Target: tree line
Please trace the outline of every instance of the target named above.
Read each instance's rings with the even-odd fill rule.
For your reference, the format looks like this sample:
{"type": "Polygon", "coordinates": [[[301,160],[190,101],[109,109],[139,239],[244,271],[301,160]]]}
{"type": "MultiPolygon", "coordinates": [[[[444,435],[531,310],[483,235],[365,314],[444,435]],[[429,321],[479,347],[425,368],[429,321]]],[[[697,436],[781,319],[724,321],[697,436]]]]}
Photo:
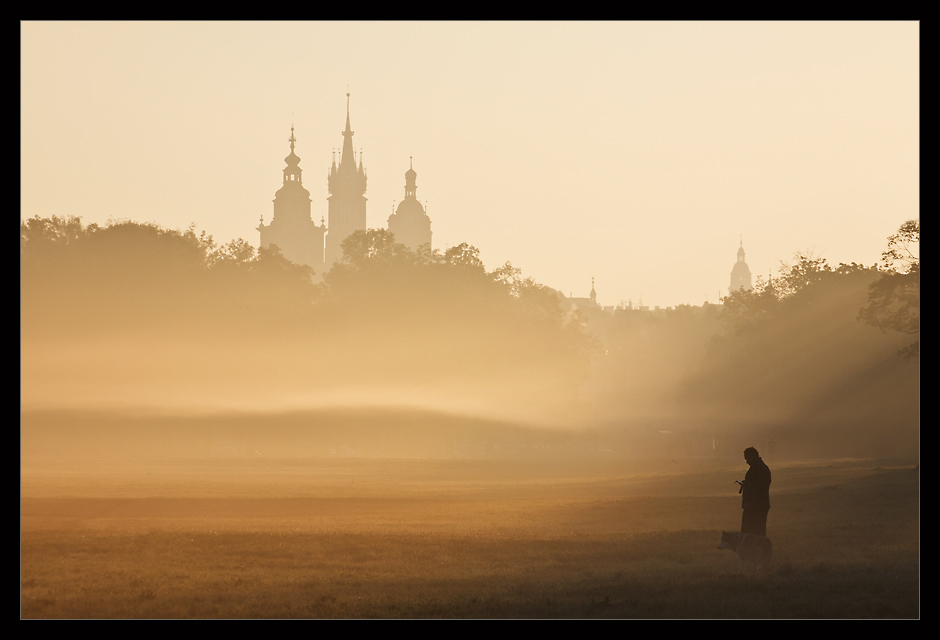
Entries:
{"type": "MultiPolygon", "coordinates": [[[[294,390],[375,384],[447,386],[473,398],[494,397],[548,412],[566,402],[582,418],[626,424],[666,424],[670,427],[749,425],[769,430],[784,425],[866,424],[911,431],[919,422],[919,223],[911,220],[890,237],[881,265],[840,264],[834,267],[818,256],[799,254],[773,277],[758,277],[754,288],[730,292],[721,305],[681,306],[655,315],[625,308],[614,313],[574,309],[560,293],[527,277],[509,263],[488,271],[474,246],[464,243],[443,251],[409,250],[385,230],[357,231],[343,242],[344,257],[318,279],[309,267],[291,263],[275,248],[258,250],[241,239],[221,245],[194,227],[181,231],[130,221],[83,225],[79,219],[52,217],[21,221],[21,335],[24,342],[66,345],[77,342],[147,344],[146,353],[121,371],[141,370],[152,376],[179,376],[197,385],[240,378],[257,382],[259,395],[282,387],[294,390]],[[187,363],[161,361],[163,345],[186,345],[187,363]]],[[[128,349],[122,346],[109,358],[119,362],[128,349]]]]}
{"type": "Polygon", "coordinates": [[[21,222],[21,261],[23,339],[79,339],[131,334],[147,340],[187,340],[196,349],[246,349],[245,367],[264,359],[282,364],[279,376],[307,379],[311,384],[338,382],[487,379],[498,380],[552,379],[555,386],[570,389],[587,373],[594,344],[582,321],[563,307],[559,293],[528,278],[509,263],[490,271],[483,266],[478,249],[464,242],[445,251],[409,250],[385,230],[358,231],[343,241],[344,258],[316,282],[311,268],[289,262],[276,247],[257,250],[242,239],[219,245],[206,232],[170,230],[154,224],[125,221],[85,226],[78,218],[32,218],[21,222]]]}

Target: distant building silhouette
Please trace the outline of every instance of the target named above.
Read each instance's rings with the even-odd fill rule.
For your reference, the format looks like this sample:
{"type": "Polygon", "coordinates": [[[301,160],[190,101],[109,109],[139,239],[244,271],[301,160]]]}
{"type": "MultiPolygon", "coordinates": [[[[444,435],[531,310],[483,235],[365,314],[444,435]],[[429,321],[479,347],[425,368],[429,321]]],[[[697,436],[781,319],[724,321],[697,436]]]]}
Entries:
{"type": "Polygon", "coordinates": [[[287,165],[283,171],[283,185],[275,194],[273,219],[270,224],[264,226],[263,217],[257,229],[260,233],[260,246],[264,248],[276,245],[285,257],[293,262],[311,266],[317,274],[322,274],[324,263],[324,235],[326,231],[325,225],[317,226],[311,217],[311,200],[309,191],[302,186],[300,159],[294,152],[295,144],[294,129],[292,125],[290,140],[290,154],[284,159],[287,165]]]}
{"type": "Polygon", "coordinates": [[[416,173],[411,165],[409,169],[405,174],[405,198],[399,205],[396,212],[391,214],[388,219],[388,231],[392,233],[396,242],[406,245],[409,249],[416,250],[421,246],[427,244],[429,249],[431,248],[431,222],[429,217],[415,195],[416,187],[416,173]]]}
{"type": "Polygon", "coordinates": [[[572,306],[576,306],[582,309],[595,309],[599,310],[601,309],[596,300],[597,295],[595,290],[594,279],[592,276],[592,288],[588,298],[577,298],[569,296],[567,300],[572,306]]]}
{"type": "Polygon", "coordinates": [[[730,276],[730,281],[729,294],[734,291],[739,289],[752,290],[751,273],[745,261],[745,253],[743,247],[743,237],[737,254],[737,260],[732,269],[730,276]]]}
{"type": "MultiPolygon", "coordinates": [[[[300,159],[294,152],[295,145],[294,128],[291,128],[290,153],[285,159],[283,183],[274,200],[274,215],[270,224],[264,225],[263,218],[257,229],[260,234],[260,246],[264,248],[276,245],[285,257],[293,262],[312,266],[317,276],[322,276],[342,255],[342,242],[355,231],[367,230],[365,194],[367,179],[360,154],[357,165],[353,147],[349,108],[349,93],[347,93],[347,115],[343,145],[338,165],[334,153],[332,165],[328,174],[328,224],[322,219],[318,227],[311,217],[311,201],[309,192],[302,185],[300,159]]],[[[416,197],[416,173],[411,166],[405,175],[405,198],[388,220],[388,228],[397,241],[415,251],[423,244],[431,245],[431,220],[416,197]]]]}
{"type": "Polygon", "coordinates": [[[350,125],[349,106],[349,93],[347,93],[347,117],[345,129],[342,133],[344,140],[339,166],[334,159],[328,177],[329,201],[328,216],[328,231],[326,237],[325,267],[328,271],[333,263],[342,257],[341,242],[355,231],[366,229],[366,200],[365,196],[367,177],[362,165],[362,159],[360,155],[358,168],[356,165],[352,141],[353,132],[350,125]]]}

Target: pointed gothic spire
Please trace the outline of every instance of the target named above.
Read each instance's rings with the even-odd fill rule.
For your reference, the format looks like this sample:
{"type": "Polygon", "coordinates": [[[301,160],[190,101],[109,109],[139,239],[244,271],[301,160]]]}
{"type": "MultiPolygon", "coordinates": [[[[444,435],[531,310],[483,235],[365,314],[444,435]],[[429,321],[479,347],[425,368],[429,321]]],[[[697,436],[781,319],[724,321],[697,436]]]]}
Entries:
{"type": "Polygon", "coordinates": [[[361,152],[357,163],[356,154],[352,142],[353,133],[351,126],[349,93],[347,93],[347,116],[345,129],[342,133],[344,138],[341,150],[337,148],[334,152],[333,163],[328,174],[327,183],[329,193],[335,195],[344,190],[356,191],[358,197],[365,193],[367,176],[363,164],[361,152]]]}
{"type": "Polygon", "coordinates": [[[352,137],[354,133],[351,129],[349,107],[349,102],[350,94],[347,92],[347,117],[345,130],[341,133],[344,137],[344,142],[340,162],[341,166],[346,164],[347,159],[353,163],[351,166],[355,166],[354,152],[352,142],[352,137]]]}

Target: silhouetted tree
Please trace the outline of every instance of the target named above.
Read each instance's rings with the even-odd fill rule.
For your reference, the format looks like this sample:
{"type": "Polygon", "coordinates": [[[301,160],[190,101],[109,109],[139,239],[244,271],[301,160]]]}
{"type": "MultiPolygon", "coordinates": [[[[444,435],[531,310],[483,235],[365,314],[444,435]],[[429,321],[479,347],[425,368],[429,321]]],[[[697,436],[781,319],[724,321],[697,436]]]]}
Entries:
{"type": "Polygon", "coordinates": [[[373,350],[403,350],[411,358],[431,356],[460,360],[462,371],[539,366],[556,371],[567,368],[566,376],[583,369],[586,358],[583,344],[586,338],[579,325],[567,322],[556,293],[532,280],[508,263],[488,274],[475,247],[462,243],[442,253],[425,248],[413,251],[394,241],[394,236],[384,229],[356,231],[343,242],[343,258],[325,275],[319,312],[338,330],[364,332],[360,342],[374,340],[373,350]],[[375,327],[382,330],[383,343],[376,338],[375,327]]]}
{"type": "MultiPolygon", "coordinates": [[[[915,246],[919,244],[919,221],[911,220],[901,225],[898,232],[888,237],[888,248],[883,254],[883,265],[882,274],[869,288],[867,305],[859,310],[858,319],[883,331],[894,331],[913,336],[919,336],[919,254],[915,252],[915,246]]],[[[900,355],[909,358],[919,358],[919,337],[899,351],[900,355]]]]}
{"type": "Polygon", "coordinates": [[[297,320],[309,310],[314,294],[310,268],[287,261],[275,247],[258,252],[241,238],[220,246],[206,232],[197,233],[194,226],[184,231],[165,229],[155,224],[118,220],[103,226],[83,226],[79,218],[37,218],[21,221],[21,277],[24,326],[28,332],[58,324],[70,331],[114,332],[169,331],[216,331],[224,325],[233,327],[248,321],[270,322],[274,318],[297,320]]]}
{"type": "Polygon", "coordinates": [[[63,251],[66,246],[97,230],[97,225],[92,225],[86,229],[82,224],[80,217],[72,216],[61,218],[56,215],[49,218],[34,217],[21,222],[21,262],[29,262],[33,264],[39,261],[54,259],[47,254],[58,251],[63,251]]]}
{"type": "Polygon", "coordinates": [[[484,264],[480,259],[478,249],[466,243],[461,244],[448,248],[444,254],[444,262],[450,265],[464,268],[476,271],[485,271],[484,264]]]}
{"type": "Polygon", "coordinates": [[[862,425],[872,428],[889,419],[908,426],[916,423],[917,371],[894,357],[898,339],[878,334],[855,319],[868,294],[870,285],[883,276],[877,268],[851,263],[832,267],[822,258],[798,254],[792,263],[781,265],[778,277],[758,281],[752,291],[737,291],[725,298],[721,313],[726,331],[712,339],[705,359],[689,374],[679,399],[688,410],[704,415],[710,412],[718,419],[740,419],[745,415],[756,424],[829,425],[833,424],[862,425]]]}

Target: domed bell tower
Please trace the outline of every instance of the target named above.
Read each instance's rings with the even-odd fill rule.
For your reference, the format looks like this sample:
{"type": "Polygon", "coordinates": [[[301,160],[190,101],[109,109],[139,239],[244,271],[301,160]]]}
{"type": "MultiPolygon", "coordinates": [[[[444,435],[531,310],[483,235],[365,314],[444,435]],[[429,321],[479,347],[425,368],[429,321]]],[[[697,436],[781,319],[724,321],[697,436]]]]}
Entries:
{"type": "Polygon", "coordinates": [[[742,236],[737,254],[737,260],[731,272],[729,294],[739,289],[752,290],[751,277],[751,273],[745,261],[745,253],[743,247],[743,238],[742,236]]]}
{"type": "Polygon", "coordinates": [[[414,251],[424,244],[431,250],[431,239],[432,235],[430,218],[416,197],[416,173],[413,169],[413,162],[410,162],[410,168],[405,174],[405,198],[399,205],[396,212],[392,213],[388,220],[388,229],[393,235],[396,242],[403,244],[414,251]]]}
{"type": "Polygon", "coordinates": [[[290,153],[285,159],[286,166],[283,171],[282,187],[275,194],[273,217],[270,224],[265,225],[262,218],[258,230],[260,234],[260,246],[266,249],[276,244],[283,256],[292,262],[311,266],[316,274],[322,274],[324,266],[324,235],[326,231],[325,225],[317,226],[311,217],[311,200],[309,192],[302,186],[302,171],[299,165],[300,159],[295,153],[295,144],[294,127],[291,126],[290,153]]]}

